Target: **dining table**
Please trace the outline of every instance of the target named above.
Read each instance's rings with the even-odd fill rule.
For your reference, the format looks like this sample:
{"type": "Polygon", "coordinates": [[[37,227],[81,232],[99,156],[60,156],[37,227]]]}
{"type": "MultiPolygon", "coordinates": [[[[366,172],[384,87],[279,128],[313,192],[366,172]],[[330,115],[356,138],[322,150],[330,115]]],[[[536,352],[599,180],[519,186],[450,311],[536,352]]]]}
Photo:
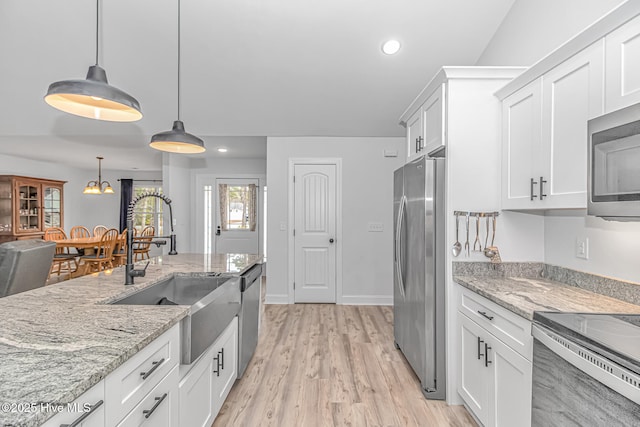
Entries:
{"type": "MultiPolygon", "coordinates": [[[[98,246],[100,246],[102,236],[92,236],[90,237],[81,237],[50,240],[56,243],[56,248],[75,248],[78,250],[83,250],[85,254],[93,253],[98,246]]],[[[71,278],[79,277],[88,274],[88,265],[84,263],[79,265],[76,271],[71,274],[71,278]]]]}

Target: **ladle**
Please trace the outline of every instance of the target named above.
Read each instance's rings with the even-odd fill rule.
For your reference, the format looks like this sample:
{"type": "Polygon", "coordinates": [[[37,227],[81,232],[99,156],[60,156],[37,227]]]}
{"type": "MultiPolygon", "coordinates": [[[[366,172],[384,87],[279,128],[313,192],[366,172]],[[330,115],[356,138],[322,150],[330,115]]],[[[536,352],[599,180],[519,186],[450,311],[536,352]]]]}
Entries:
{"type": "Polygon", "coordinates": [[[455,214],[456,222],[456,230],[455,228],[456,234],[456,240],[452,247],[452,253],[454,257],[456,257],[461,253],[462,249],[462,245],[459,241],[459,214],[455,214]]]}

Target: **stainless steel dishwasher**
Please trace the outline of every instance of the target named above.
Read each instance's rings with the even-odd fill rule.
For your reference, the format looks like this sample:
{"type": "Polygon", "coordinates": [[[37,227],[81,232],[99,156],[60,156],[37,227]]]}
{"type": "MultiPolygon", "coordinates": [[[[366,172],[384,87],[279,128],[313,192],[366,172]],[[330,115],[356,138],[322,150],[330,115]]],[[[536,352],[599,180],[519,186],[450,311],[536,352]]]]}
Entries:
{"type": "Polygon", "coordinates": [[[238,378],[241,378],[245,370],[255,351],[258,340],[258,333],[260,302],[261,294],[261,285],[262,264],[257,264],[241,275],[241,307],[239,317],[239,336],[238,367],[238,378]]]}

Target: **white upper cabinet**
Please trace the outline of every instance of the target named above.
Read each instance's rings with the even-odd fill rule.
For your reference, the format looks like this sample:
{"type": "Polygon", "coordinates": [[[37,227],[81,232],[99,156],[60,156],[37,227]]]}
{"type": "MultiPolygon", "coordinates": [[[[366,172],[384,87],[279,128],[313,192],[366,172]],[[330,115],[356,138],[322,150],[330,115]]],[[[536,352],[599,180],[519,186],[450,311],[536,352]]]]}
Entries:
{"type": "Polygon", "coordinates": [[[505,99],[502,106],[503,169],[502,190],[503,198],[502,205],[503,209],[529,208],[538,196],[538,185],[536,176],[540,173],[541,133],[540,123],[542,87],[540,78],[505,99]]]}
{"type": "Polygon", "coordinates": [[[502,209],[531,209],[586,208],[587,170],[587,120],[603,113],[604,66],[603,62],[604,50],[602,42],[597,42],[559,65],[503,100],[503,154],[502,209]]]}
{"type": "Polygon", "coordinates": [[[439,86],[406,122],[406,129],[407,157],[409,161],[426,154],[432,154],[444,147],[444,113],[445,104],[444,100],[445,94],[445,85],[444,83],[439,86]]]}
{"type": "Polygon", "coordinates": [[[408,119],[406,126],[406,133],[407,155],[408,160],[412,160],[420,155],[421,143],[422,145],[424,139],[423,122],[422,118],[423,112],[421,108],[408,119]]]}
{"type": "Polygon", "coordinates": [[[602,42],[598,42],[553,69],[543,76],[542,108],[542,158],[544,163],[540,175],[548,182],[540,188],[545,191],[538,196],[546,208],[586,208],[587,200],[587,120],[603,114],[603,100],[604,70],[603,61],[604,51],[602,42]]]}
{"type": "Polygon", "coordinates": [[[420,110],[424,111],[422,115],[424,123],[424,142],[422,146],[422,153],[431,155],[444,147],[444,121],[445,114],[444,110],[445,104],[445,84],[442,84],[427,100],[420,110]]]}
{"type": "Polygon", "coordinates": [[[636,103],[640,102],[640,15],[609,34],[605,37],[606,45],[606,113],[614,111],[636,103]]]}

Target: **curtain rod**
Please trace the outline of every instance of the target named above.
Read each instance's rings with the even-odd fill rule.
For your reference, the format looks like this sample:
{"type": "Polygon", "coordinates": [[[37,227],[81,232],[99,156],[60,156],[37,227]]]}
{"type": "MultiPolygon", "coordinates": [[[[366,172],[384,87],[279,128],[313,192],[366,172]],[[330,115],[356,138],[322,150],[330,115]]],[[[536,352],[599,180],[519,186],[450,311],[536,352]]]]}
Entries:
{"type": "MultiPolygon", "coordinates": [[[[163,180],[153,179],[132,179],[132,182],[163,182],[163,180]]],[[[121,179],[117,179],[117,181],[121,181],[121,179]]]]}

